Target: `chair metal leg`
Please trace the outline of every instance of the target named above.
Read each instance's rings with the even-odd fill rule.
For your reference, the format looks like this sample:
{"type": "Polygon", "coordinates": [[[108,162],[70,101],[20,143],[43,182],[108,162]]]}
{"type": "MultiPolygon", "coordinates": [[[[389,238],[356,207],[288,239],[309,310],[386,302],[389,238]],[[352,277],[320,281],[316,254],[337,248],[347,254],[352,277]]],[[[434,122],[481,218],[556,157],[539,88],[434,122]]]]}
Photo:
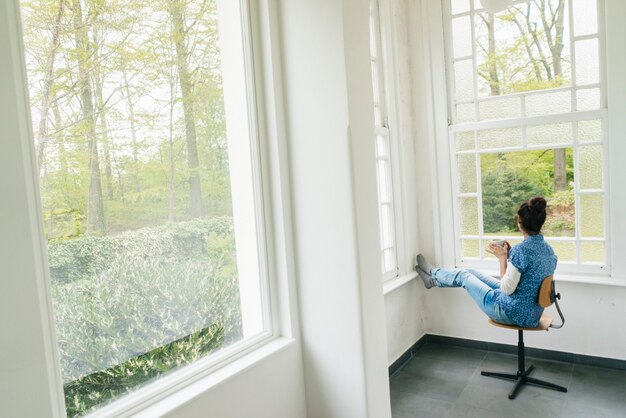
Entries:
{"type": "Polygon", "coordinates": [[[515,374],[505,373],[493,372],[485,371],[481,371],[481,375],[491,377],[496,377],[505,379],[510,380],[517,380],[519,375],[515,374]]]}
{"type": "Polygon", "coordinates": [[[523,334],[522,330],[519,330],[518,353],[518,370],[516,374],[485,371],[481,371],[481,375],[489,377],[495,377],[515,381],[515,385],[507,398],[514,399],[523,385],[530,384],[563,392],[567,392],[567,388],[548,382],[530,377],[530,375],[534,369],[533,364],[527,369],[525,369],[525,353],[523,339],[523,334]]]}
{"type": "Polygon", "coordinates": [[[535,385],[542,387],[550,388],[555,390],[563,392],[567,392],[567,388],[562,386],[558,385],[552,383],[537,379],[528,377],[527,379],[526,377],[527,383],[535,385]]]}

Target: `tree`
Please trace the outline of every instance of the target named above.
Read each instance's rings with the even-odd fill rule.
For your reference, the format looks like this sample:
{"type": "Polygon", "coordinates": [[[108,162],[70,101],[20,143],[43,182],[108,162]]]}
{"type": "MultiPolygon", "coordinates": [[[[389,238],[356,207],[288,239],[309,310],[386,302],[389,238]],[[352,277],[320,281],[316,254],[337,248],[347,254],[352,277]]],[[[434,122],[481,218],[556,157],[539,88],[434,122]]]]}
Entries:
{"type": "Polygon", "coordinates": [[[51,102],[51,91],[54,80],[54,67],[57,51],[59,47],[59,37],[61,22],[63,16],[65,4],[65,0],[59,0],[56,16],[52,26],[51,34],[50,47],[46,63],[46,70],[43,83],[42,102],[40,117],[38,127],[38,134],[37,157],[39,172],[43,163],[45,148],[48,141],[48,114],[51,102]]]}
{"type": "Polygon", "coordinates": [[[89,187],[87,203],[87,234],[104,234],[106,230],[101,181],[98,145],[95,129],[95,120],[92,89],[90,81],[89,66],[88,62],[91,56],[91,50],[88,36],[87,25],[83,23],[81,0],[73,0],[73,14],[74,32],[76,47],[76,56],[78,72],[78,86],[80,93],[83,132],[85,136],[88,150],[89,168],[89,187]]]}
{"type": "Polygon", "coordinates": [[[182,98],[185,126],[187,153],[187,159],[189,170],[189,179],[191,198],[191,212],[193,217],[199,217],[203,215],[203,210],[202,195],[199,171],[199,165],[194,107],[194,101],[192,89],[192,80],[189,68],[187,42],[188,27],[186,27],[184,18],[186,6],[185,0],[170,0],[169,7],[169,11],[172,21],[172,39],[175,45],[177,60],[176,60],[181,94],[182,98]]]}
{"type": "MultiPolygon", "coordinates": [[[[492,14],[488,13],[480,15],[487,32],[487,47],[479,40],[479,45],[486,57],[484,65],[478,68],[479,74],[489,85],[490,95],[494,96],[509,92],[514,92],[532,89],[557,87],[567,82],[563,66],[563,44],[565,0],[533,0],[524,5],[514,6],[508,11],[498,15],[498,19],[504,24],[513,23],[520,35],[507,47],[501,45],[499,52],[494,37],[495,23],[492,14]],[[526,59],[522,60],[521,55],[526,54],[526,59]],[[528,67],[532,71],[523,71],[528,67]],[[547,49],[550,55],[545,54],[547,49]]],[[[554,189],[558,191],[567,189],[566,156],[564,148],[555,148],[554,153],[554,189]]]]}

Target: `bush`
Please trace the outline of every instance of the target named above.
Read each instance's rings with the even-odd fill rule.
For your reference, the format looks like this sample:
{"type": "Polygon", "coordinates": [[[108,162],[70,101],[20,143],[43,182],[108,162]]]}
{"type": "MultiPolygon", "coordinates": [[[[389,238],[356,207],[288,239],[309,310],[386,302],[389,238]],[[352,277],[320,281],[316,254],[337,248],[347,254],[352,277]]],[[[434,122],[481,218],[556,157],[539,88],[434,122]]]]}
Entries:
{"type": "Polygon", "coordinates": [[[198,357],[242,339],[240,304],[232,223],[227,217],[213,220],[198,220],[129,232],[113,237],[84,237],[71,241],[50,243],[49,261],[59,276],[53,277],[52,288],[63,379],[66,386],[66,402],[70,415],[80,414],[97,404],[126,391],[140,380],[145,381],[176,367],[189,363],[198,357]]]}
{"type": "Polygon", "coordinates": [[[232,241],[232,221],[228,216],[209,219],[196,219],[188,222],[172,223],[157,227],[152,227],[126,232],[113,237],[85,236],[69,240],[55,241],[48,243],[48,261],[52,282],[68,283],[78,280],[89,279],[108,270],[118,262],[119,258],[134,257],[157,257],[162,260],[174,262],[207,255],[206,241],[212,236],[220,236],[227,240],[232,241]]]}
{"type": "Polygon", "coordinates": [[[518,231],[515,219],[519,205],[533,196],[543,194],[542,188],[524,177],[518,175],[516,171],[510,169],[505,166],[501,166],[483,176],[482,182],[484,233],[491,233],[515,232],[518,231]]]}

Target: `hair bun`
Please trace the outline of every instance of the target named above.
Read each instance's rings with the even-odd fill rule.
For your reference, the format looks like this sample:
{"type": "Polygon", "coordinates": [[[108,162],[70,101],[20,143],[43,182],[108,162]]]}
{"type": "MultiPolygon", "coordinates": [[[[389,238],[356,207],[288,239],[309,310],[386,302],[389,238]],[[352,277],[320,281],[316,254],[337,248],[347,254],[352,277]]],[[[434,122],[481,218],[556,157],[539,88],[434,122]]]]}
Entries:
{"type": "Polygon", "coordinates": [[[538,196],[532,198],[528,201],[528,205],[530,209],[536,212],[541,212],[545,210],[547,205],[547,204],[546,200],[542,197],[538,196]]]}

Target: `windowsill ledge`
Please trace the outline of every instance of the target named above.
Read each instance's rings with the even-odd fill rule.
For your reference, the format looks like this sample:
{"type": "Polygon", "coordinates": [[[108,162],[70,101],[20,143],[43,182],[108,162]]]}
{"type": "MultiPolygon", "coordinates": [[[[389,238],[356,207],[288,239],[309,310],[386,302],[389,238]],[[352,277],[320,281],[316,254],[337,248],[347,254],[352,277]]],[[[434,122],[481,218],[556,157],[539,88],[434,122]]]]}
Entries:
{"type": "Polygon", "coordinates": [[[384,282],[383,285],[383,294],[386,295],[392,292],[408,283],[417,277],[417,272],[413,272],[400,276],[399,276],[384,282]]]}
{"type": "MultiPolygon", "coordinates": [[[[611,286],[626,287],[626,279],[622,277],[618,278],[606,275],[577,274],[571,273],[562,273],[556,272],[554,275],[555,281],[559,282],[576,283],[595,285],[606,285],[611,286]]],[[[499,271],[488,269],[478,269],[481,271],[494,277],[499,278],[499,271]]]]}
{"type": "Polygon", "coordinates": [[[155,388],[153,395],[138,402],[132,400],[132,393],[127,399],[123,399],[95,412],[89,418],[112,417],[140,417],[144,418],[162,416],[190,402],[221,384],[253,367],[259,362],[286,349],[296,342],[293,338],[280,337],[271,340],[237,359],[214,371],[204,371],[191,368],[187,370],[190,374],[188,382],[183,384],[161,389],[155,388]]]}

